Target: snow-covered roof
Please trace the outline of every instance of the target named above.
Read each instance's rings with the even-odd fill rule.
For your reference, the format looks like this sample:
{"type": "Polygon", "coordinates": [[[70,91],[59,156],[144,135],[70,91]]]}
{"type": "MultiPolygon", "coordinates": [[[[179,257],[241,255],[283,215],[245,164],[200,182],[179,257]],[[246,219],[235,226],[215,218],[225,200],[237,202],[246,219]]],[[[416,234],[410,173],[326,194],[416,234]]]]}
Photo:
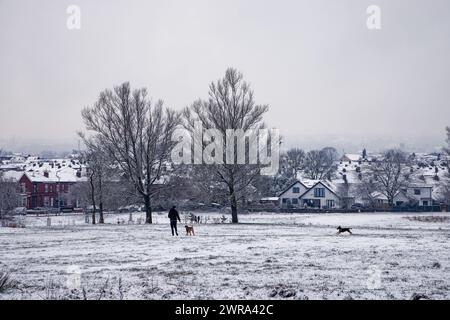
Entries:
{"type": "Polygon", "coordinates": [[[25,172],[26,176],[33,182],[45,182],[52,183],[57,182],[55,183],[62,182],[73,182],[73,183],[82,181],[86,181],[86,177],[82,175],[81,177],[77,177],[77,173],[78,169],[66,168],[58,170],[46,171],[48,176],[45,175],[45,170],[31,171],[25,172]]]}
{"type": "Polygon", "coordinates": [[[433,188],[433,185],[432,184],[422,183],[410,183],[409,185],[408,183],[408,188],[433,188]]]}
{"type": "Polygon", "coordinates": [[[308,179],[302,179],[301,182],[303,184],[309,189],[310,188],[317,184],[317,183],[321,181],[322,180],[308,179]]]}
{"type": "Polygon", "coordinates": [[[10,170],[12,171],[7,171],[3,172],[2,176],[4,179],[17,182],[22,176],[24,173],[20,171],[10,170]]]}
{"type": "Polygon", "coordinates": [[[347,159],[351,161],[357,161],[361,160],[362,156],[359,154],[344,154],[343,158],[346,159],[347,159]]]}
{"type": "Polygon", "coordinates": [[[277,197],[264,197],[266,198],[261,198],[261,201],[277,201],[280,199],[277,197]]]}
{"type": "Polygon", "coordinates": [[[371,193],[371,197],[374,199],[382,200],[386,200],[386,201],[388,200],[386,196],[383,194],[377,191],[371,193]]]}

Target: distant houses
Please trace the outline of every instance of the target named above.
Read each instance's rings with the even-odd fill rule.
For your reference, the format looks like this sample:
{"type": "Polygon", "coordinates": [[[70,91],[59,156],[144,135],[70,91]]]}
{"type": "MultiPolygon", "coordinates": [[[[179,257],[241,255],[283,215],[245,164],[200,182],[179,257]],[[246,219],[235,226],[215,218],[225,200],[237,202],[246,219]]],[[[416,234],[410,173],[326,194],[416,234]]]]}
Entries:
{"type": "MultiPolygon", "coordinates": [[[[386,196],[379,192],[374,192],[366,197],[356,197],[358,196],[340,192],[340,188],[344,184],[335,183],[324,180],[319,181],[306,181],[308,182],[297,181],[293,183],[278,195],[278,204],[280,208],[318,209],[349,209],[352,205],[357,204],[357,207],[365,207],[381,209],[388,209],[388,200],[386,196]]],[[[401,189],[394,198],[394,206],[399,207],[407,205],[422,207],[428,207],[433,205],[433,185],[413,183],[407,187],[401,189]]],[[[272,202],[277,198],[271,198],[272,202]]]]}

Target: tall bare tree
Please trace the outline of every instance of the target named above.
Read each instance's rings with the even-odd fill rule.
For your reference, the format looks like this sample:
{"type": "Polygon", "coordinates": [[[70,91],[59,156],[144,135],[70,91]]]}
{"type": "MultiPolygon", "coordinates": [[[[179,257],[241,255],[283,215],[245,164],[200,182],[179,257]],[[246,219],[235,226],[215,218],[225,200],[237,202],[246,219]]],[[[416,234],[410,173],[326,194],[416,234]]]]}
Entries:
{"type": "Polygon", "coordinates": [[[407,157],[403,151],[391,149],[385,152],[382,159],[372,162],[367,168],[369,176],[375,186],[376,190],[386,196],[388,200],[388,203],[392,208],[395,195],[404,187],[407,185],[407,177],[408,173],[407,162],[407,157]]]}
{"type": "Polygon", "coordinates": [[[146,211],[146,223],[152,223],[152,198],[159,189],[156,185],[164,184],[164,176],[170,168],[170,156],[175,143],[171,139],[174,131],[180,122],[180,114],[168,108],[163,109],[163,103],[160,99],[154,105],[149,98],[146,88],[138,89],[132,91],[128,82],[112,89],[101,92],[99,99],[93,106],[83,109],[82,117],[87,129],[93,132],[97,140],[102,143],[102,147],[117,165],[119,170],[131,181],[138,193],[142,196],[146,211]]]}
{"type": "MultiPolygon", "coordinates": [[[[233,223],[238,223],[238,202],[244,198],[246,190],[260,173],[260,166],[256,164],[238,164],[235,158],[233,165],[226,162],[226,152],[227,148],[237,148],[233,141],[233,146],[227,146],[227,130],[241,130],[246,133],[249,130],[256,130],[264,127],[263,120],[263,116],[268,110],[268,105],[257,105],[254,100],[253,93],[248,83],[243,80],[243,75],[235,69],[230,68],[226,70],[224,78],[210,84],[209,89],[209,100],[197,100],[189,107],[184,110],[185,125],[191,132],[195,131],[195,125],[196,121],[200,121],[204,129],[215,129],[219,131],[223,142],[223,163],[213,165],[213,179],[212,184],[216,181],[223,183],[228,191],[228,196],[231,209],[233,223]]],[[[247,146],[255,141],[246,143],[247,146]]]]}
{"type": "Polygon", "coordinates": [[[307,153],[305,157],[304,164],[304,171],[306,176],[311,179],[319,180],[323,179],[327,179],[331,180],[337,169],[336,162],[338,158],[337,152],[334,148],[330,147],[326,147],[320,150],[312,150],[307,153]]]}

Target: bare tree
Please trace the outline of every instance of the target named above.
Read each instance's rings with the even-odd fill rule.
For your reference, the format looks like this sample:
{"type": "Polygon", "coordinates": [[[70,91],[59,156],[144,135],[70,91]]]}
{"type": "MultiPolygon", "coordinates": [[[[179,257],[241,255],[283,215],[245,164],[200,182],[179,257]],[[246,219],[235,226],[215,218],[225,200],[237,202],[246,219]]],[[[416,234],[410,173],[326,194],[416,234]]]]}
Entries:
{"type": "Polygon", "coordinates": [[[374,196],[375,196],[378,189],[378,185],[374,182],[372,177],[364,177],[361,181],[354,186],[355,196],[359,198],[364,201],[367,201],[369,205],[373,208],[377,206],[378,205],[374,196]]]}
{"type": "Polygon", "coordinates": [[[367,168],[369,176],[377,191],[386,196],[388,200],[388,204],[392,207],[394,198],[401,188],[405,187],[407,183],[407,177],[408,173],[407,164],[407,157],[401,150],[387,150],[384,154],[382,159],[371,163],[367,168]]]}
{"type": "Polygon", "coordinates": [[[447,207],[450,206],[450,173],[447,172],[444,176],[440,181],[438,187],[438,195],[436,200],[440,201],[441,203],[446,205],[447,207]]]}
{"type": "Polygon", "coordinates": [[[287,151],[286,156],[287,165],[292,171],[292,175],[297,179],[299,174],[303,169],[305,162],[306,153],[301,149],[297,148],[294,148],[287,151]]]}
{"type": "Polygon", "coordinates": [[[255,185],[259,191],[263,196],[275,196],[285,189],[294,182],[298,179],[298,174],[294,168],[292,167],[292,163],[286,152],[280,155],[279,167],[278,171],[273,175],[269,176],[265,176],[259,177],[257,182],[255,185]]]}
{"type": "Polygon", "coordinates": [[[164,184],[164,177],[170,169],[170,156],[175,143],[171,140],[173,132],[179,124],[180,120],[179,114],[167,108],[163,110],[163,103],[160,99],[154,105],[147,96],[147,90],[143,88],[132,91],[128,82],[112,89],[103,91],[94,106],[85,108],[82,112],[82,117],[87,129],[93,131],[97,140],[102,143],[102,147],[117,165],[122,174],[130,180],[143,199],[146,211],[146,223],[152,223],[152,211],[151,204],[152,198],[159,189],[154,187],[158,184],[164,184]]]}
{"type": "Polygon", "coordinates": [[[95,225],[96,221],[97,202],[99,206],[99,223],[104,224],[104,188],[107,181],[114,173],[112,169],[112,162],[99,136],[89,138],[80,132],[79,135],[82,139],[87,149],[81,154],[87,164],[88,179],[89,181],[91,203],[93,207],[92,222],[95,225]]]}
{"type": "Polygon", "coordinates": [[[304,164],[304,171],[306,176],[311,179],[317,180],[326,179],[331,180],[337,169],[336,162],[338,158],[337,152],[334,148],[330,147],[326,147],[321,150],[312,150],[307,153],[305,157],[304,164]]]}
{"type": "MultiPolygon", "coordinates": [[[[238,223],[238,202],[244,198],[246,190],[260,173],[261,167],[257,164],[237,164],[236,158],[233,164],[227,163],[225,151],[229,148],[237,148],[233,141],[233,145],[227,146],[227,130],[241,130],[245,132],[258,129],[263,128],[263,116],[268,110],[268,105],[257,105],[254,100],[253,93],[248,83],[243,80],[243,75],[235,69],[230,68],[226,70],[224,78],[210,84],[209,89],[209,100],[199,100],[193,103],[192,106],[184,110],[185,122],[185,127],[193,133],[195,130],[195,125],[196,121],[200,121],[204,129],[215,129],[219,131],[224,145],[223,152],[223,164],[211,164],[213,171],[212,183],[218,181],[226,186],[231,210],[233,223],[238,223]]],[[[246,145],[246,150],[250,143],[255,143],[249,141],[246,145]]]]}
{"type": "Polygon", "coordinates": [[[448,173],[450,173],[450,127],[446,127],[446,133],[447,137],[446,142],[447,142],[447,146],[443,148],[444,152],[447,154],[447,158],[445,162],[447,167],[448,173]]]}
{"type": "Polygon", "coordinates": [[[443,150],[447,156],[447,158],[444,163],[447,168],[447,171],[442,178],[439,183],[439,200],[448,207],[449,205],[450,207],[450,127],[446,127],[446,133],[447,137],[446,142],[447,142],[447,146],[443,148],[443,150]]]}
{"type": "Polygon", "coordinates": [[[69,191],[66,195],[66,199],[68,203],[73,203],[82,208],[87,209],[88,206],[91,205],[91,195],[90,191],[91,191],[90,187],[89,182],[85,181],[81,181],[76,183],[69,189],[69,191]]]}
{"type": "Polygon", "coordinates": [[[340,200],[340,207],[343,209],[350,209],[353,203],[354,199],[354,186],[348,183],[349,182],[345,182],[343,183],[339,183],[337,186],[337,190],[336,192],[340,200]]]}
{"type": "Polygon", "coordinates": [[[20,197],[17,188],[17,182],[4,178],[3,174],[0,170],[0,219],[3,218],[19,205],[19,201],[20,197]]]}
{"type": "Polygon", "coordinates": [[[190,165],[182,164],[183,168],[177,172],[183,172],[184,176],[172,177],[172,184],[177,184],[173,189],[177,191],[172,195],[180,199],[194,199],[199,202],[207,204],[214,202],[226,205],[228,197],[228,192],[223,183],[213,178],[216,175],[214,166],[208,166],[190,165]]]}

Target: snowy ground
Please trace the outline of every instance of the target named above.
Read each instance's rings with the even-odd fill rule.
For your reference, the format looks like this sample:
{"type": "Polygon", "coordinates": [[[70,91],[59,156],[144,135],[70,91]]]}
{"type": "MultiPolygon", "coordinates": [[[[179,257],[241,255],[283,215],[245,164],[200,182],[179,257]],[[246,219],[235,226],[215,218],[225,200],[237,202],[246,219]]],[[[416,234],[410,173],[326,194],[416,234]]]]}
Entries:
{"type": "MultiPolygon", "coordinates": [[[[85,225],[83,216],[52,217],[52,227],[46,227],[46,217],[26,217],[26,229],[0,228],[0,268],[10,270],[12,278],[19,281],[14,287],[0,294],[0,299],[264,299],[354,299],[410,299],[414,293],[424,294],[433,299],[450,299],[450,221],[426,222],[410,219],[414,214],[389,213],[377,214],[276,214],[268,213],[241,215],[239,225],[209,223],[195,226],[196,237],[187,237],[181,229],[179,237],[172,237],[165,213],[155,215],[155,225],[131,224],[117,225],[117,215],[107,216],[105,225],[85,225]],[[353,228],[354,235],[336,235],[335,227],[339,225],[353,228]]],[[[128,221],[128,214],[123,214],[118,218],[128,221]]],[[[135,221],[143,213],[137,213],[132,215],[135,221]]],[[[447,212],[434,216],[450,216],[447,212]]]]}

